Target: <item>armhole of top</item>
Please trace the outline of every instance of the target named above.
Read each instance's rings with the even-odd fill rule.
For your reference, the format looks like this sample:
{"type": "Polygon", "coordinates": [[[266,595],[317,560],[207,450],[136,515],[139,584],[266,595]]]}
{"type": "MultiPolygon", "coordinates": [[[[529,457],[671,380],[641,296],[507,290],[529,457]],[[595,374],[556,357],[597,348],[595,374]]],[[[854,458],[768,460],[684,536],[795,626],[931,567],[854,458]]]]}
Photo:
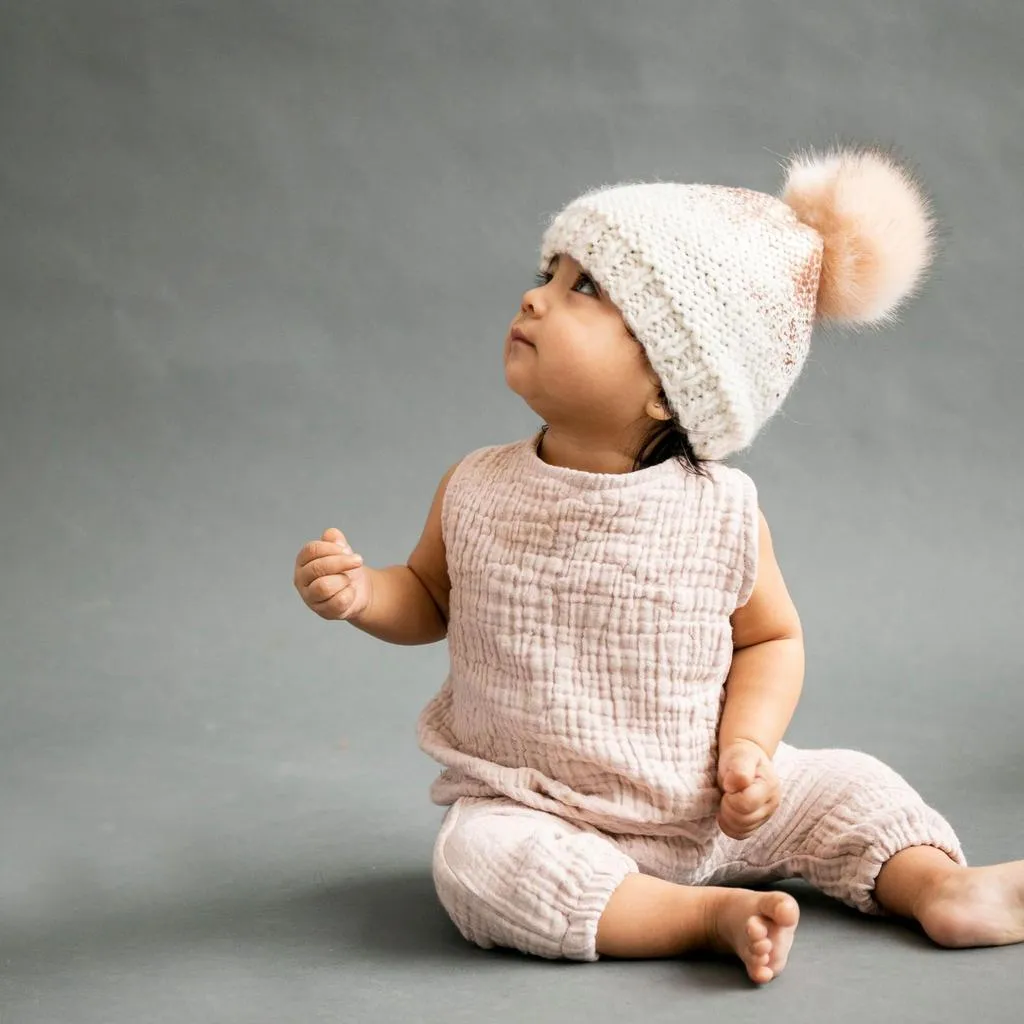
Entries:
{"type": "Polygon", "coordinates": [[[457,464],[451,475],[448,479],[442,499],[441,510],[441,527],[442,541],[446,550],[450,548],[452,539],[451,534],[452,526],[451,517],[454,513],[454,499],[453,490],[457,488],[459,478],[470,456],[466,454],[457,464]]]}
{"type": "Polygon", "coordinates": [[[466,454],[460,459],[448,480],[442,500],[441,511],[441,522],[442,540],[446,548],[450,547],[453,518],[457,506],[453,503],[458,495],[452,493],[457,490],[466,471],[486,452],[498,446],[487,446],[473,450],[466,454]]]}
{"type": "Polygon", "coordinates": [[[742,543],[743,551],[742,577],[740,589],[737,598],[737,608],[744,606],[749,601],[755,586],[758,566],[760,526],[759,521],[757,488],[753,481],[747,474],[740,471],[741,475],[743,498],[742,523],[743,539],[742,543]]]}

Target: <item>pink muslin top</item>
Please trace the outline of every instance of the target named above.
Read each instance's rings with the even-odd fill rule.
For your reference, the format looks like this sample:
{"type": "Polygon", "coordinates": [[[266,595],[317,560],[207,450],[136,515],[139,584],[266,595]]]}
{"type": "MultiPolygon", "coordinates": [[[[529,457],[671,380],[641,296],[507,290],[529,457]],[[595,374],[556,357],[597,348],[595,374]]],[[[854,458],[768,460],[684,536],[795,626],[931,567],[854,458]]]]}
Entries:
{"type": "Polygon", "coordinates": [[[451,476],[443,503],[442,526],[450,582],[449,671],[439,692],[422,712],[418,729],[421,748],[445,767],[430,791],[435,802],[447,805],[464,796],[501,796],[614,833],[684,835],[716,812],[721,796],[716,786],[717,732],[733,650],[730,615],[751,596],[756,572],[758,529],[756,488],[744,471],[718,463],[707,463],[708,479],[688,471],[674,459],[627,474],[603,474],[550,465],[540,458],[534,438],[481,448],[466,456],[451,476]]]}

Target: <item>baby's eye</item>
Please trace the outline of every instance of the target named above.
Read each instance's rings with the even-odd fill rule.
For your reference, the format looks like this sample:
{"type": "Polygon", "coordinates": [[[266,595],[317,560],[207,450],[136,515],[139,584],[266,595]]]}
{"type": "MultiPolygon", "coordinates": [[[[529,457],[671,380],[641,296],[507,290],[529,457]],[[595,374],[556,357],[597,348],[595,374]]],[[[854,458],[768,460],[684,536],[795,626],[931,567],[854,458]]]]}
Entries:
{"type": "Polygon", "coordinates": [[[586,273],[581,273],[578,277],[574,285],[574,289],[583,282],[592,290],[591,294],[595,297],[598,297],[598,291],[595,282],[586,273]]]}
{"type": "MultiPolygon", "coordinates": [[[[592,278],[588,275],[581,272],[578,276],[573,286],[573,290],[578,290],[581,285],[588,287],[593,297],[599,297],[598,289],[592,278]]],[[[553,275],[547,272],[536,272],[534,276],[534,287],[543,287],[552,279],[553,275]]]]}

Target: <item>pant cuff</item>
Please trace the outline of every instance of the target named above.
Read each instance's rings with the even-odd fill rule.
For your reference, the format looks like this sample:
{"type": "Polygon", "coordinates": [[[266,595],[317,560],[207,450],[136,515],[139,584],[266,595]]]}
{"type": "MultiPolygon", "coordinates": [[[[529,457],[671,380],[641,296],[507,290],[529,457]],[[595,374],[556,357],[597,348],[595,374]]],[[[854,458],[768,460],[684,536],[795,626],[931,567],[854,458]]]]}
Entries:
{"type": "Polygon", "coordinates": [[[856,867],[850,886],[850,903],[864,913],[880,916],[893,916],[877,900],[875,892],[878,876],[885,864],[898,853],[906,849],[921,846],[929,846],[939,849],[959,865],[966,866],[967,862],[960,843],[952,827],[938,812],[926,807],[890,820],[883,835],[866,849],[856,867]]]}
{"type": "MultiPolygon", "coordinates": [[[[581,859],[576,864],[570,874],[572,890],[576,892],[575,906],[568,913],[568,927],[562,939],[561,955],[569,960],[593,961],[599,958],[596,948],[597,930],[599,921],[613,893],[627,876],[638,872],[637,864],[626,856],[607,858],[606,863],[596,866],[581,859]]],[[[567,902],[573,898],[566,893],[567,902]]]]}

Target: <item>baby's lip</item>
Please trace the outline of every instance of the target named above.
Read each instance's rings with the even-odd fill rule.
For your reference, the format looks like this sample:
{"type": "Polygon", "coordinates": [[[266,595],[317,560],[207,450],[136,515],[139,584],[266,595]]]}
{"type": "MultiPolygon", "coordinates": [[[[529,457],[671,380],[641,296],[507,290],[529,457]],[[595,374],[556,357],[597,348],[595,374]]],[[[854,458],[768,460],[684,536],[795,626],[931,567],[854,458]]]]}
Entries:
{"type": "Polygon", "coordinates": [[[518,340],[534,346],[534,344],[531,339],[518,327],[514,327],[509,334],[510,340],[518,340]]]}

